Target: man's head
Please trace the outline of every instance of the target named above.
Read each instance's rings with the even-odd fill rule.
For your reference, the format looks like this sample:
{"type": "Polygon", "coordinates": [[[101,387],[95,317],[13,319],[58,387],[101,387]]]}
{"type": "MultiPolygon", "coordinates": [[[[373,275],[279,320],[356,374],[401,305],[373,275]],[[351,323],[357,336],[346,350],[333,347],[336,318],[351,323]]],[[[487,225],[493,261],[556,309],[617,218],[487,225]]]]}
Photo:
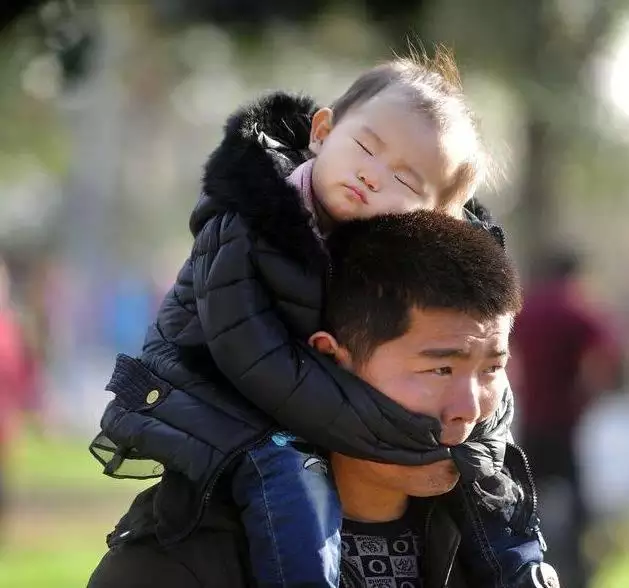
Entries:
{"type": "MultiPolygon", "coordinates": [[[[331,259],[326,314],[327,332],[316,333],[310,340],[320,351],[332,354],[342,365],[409,410],[436,418],[442,425],[441,444],[454,445],[464,442],[476,424],[492,415],[501,401],[506,384],[505,367],[508,357],[508,339],[513,320],[521,306],[521,289],[515,268],[503,249],[488,232],[439,212],[419,210],[405,215],[391,215],[347,223],[338,227],[328,240],[331,259]]],[[[428,469],[361,463],[363,475],[371,474],[385,486],[397,485],[408,495],[439,494],[450,489],[458,477],[448,462],[434,465],[440,476],[426,485],[428,469]]]]}
{"type": "Polygon", "coordinates": [[[339,222],[389,213],[404,213],[418,208],[443,210],[459,218],[464,204],[482,178],[484,171],[483,152],[473,118],[465,103],[455,63],[447,51],[439,51],[433,60],[416,56],[390,61],[367,71],[329,108],[320,109],[313,117],[310,148],[317,157],[313,172],[313,188],[326,213],[339,222]]]}

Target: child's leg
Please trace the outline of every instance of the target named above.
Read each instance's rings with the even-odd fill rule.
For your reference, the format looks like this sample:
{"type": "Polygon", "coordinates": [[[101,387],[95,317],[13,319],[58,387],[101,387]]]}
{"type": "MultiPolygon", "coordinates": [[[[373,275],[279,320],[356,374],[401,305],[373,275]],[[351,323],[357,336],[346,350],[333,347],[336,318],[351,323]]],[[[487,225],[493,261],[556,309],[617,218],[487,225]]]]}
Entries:
{"type": "Polygon", "coordinates": [[[335,587],[339,584],[341,508],[332,479],[327,470],[327,462],[308,447],[287,433],[277,433],[270,440],[247,453],[233,474],[233,492],[236,503],[242,508],[242,518],[248,537],[253,576],[260,587],[307,586],[324,586],[335,587]]]}

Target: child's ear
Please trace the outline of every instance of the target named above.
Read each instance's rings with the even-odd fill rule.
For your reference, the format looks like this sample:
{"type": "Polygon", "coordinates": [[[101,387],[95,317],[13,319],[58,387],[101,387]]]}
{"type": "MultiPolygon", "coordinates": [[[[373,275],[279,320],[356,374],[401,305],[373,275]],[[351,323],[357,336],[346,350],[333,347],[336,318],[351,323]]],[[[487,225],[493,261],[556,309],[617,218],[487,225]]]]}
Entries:
{"type": "Polygon", "coordinates": [[[313,116],[311,125],[309,149],[315,154],[319,154],[320,149],[323,142],[332,130],[332,109],[325,107],[318,110],[313,116]]]}
{"type": "Polygon", "coordinates": [[[325,331],[318,331],[309,337],[308,342],[310,345],[322,354],[331,356],[336,362],[347,369],[351,369],[351,359],[348,350],[339,345],[338,341],[329,333],[325,331]]]}

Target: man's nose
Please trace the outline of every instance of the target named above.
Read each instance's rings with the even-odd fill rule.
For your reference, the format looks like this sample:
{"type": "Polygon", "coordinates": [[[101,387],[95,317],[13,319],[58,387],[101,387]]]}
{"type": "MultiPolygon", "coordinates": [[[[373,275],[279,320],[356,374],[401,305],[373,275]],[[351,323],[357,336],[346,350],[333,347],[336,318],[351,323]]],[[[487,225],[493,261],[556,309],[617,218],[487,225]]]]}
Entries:
{"type": "Polygon", "coordinates": [[[478,422],[481,416],[481,410],[480,401],[481,389],[476,378],[461,379],[448,397],[448,402],[442,414],[442,421],[444,425],[461,424],[467,425],[468,424],[474,425],[478,422]]]}

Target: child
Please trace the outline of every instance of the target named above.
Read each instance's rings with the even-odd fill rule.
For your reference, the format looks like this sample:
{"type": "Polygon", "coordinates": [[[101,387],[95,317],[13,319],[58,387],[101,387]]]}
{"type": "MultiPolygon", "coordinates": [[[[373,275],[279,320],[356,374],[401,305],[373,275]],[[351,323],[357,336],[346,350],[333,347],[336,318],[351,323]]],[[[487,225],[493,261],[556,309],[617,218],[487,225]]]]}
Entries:
{"type": "MultiPolygon", "coordinates": [[[[241,510],[248,537],[253,576],[261,586],[338,586],[341,512],[333,486],[322,467],[307,467],[294,433],[323,448],[374,461],[420,465],[453,457],[464,480],[496,474],[501,468],[511,416],[510,389],[493,417],[477,426],[467,442],[452,448],[438,444],[440,425],[435,419],[410,413],[306,346],[305,339],[321,326],[322,280],[326,268],[325,237],[339,222],[389,213],[403,213],[421,208],[442,210],[456,217],[475,219],[464,207],[483,175],[480,140],[456,82],[452,61],[442,54],[434,65],[399,59],[365,72],[331,108],[316,109],[309,100],[277,94],[229,119],[224,140],[206,165],[203,194],[190,218],[195,244],[146,339],[141,362],[161,379],[139,378],[130,358],[119,358],[110,387],[118,396],[103,415],[104,434],[91,446],[95,455],[111,450],[111,441],[119,448],[107,467],[108,474],[121,476],[126,457],[149,457],[197,482],[205,505],[223,471],[230,473],[234,498],[241,510]],[[261,414],[231,388],[230,384],[272,419],[261,414]],[[198,439],[211,448],[201,456],[198,439]],[[277,433],[277,422],[292,433],[277,433]]],[[[192,530],[188,527],[162,538],[166,543],[192,530]]]]}

